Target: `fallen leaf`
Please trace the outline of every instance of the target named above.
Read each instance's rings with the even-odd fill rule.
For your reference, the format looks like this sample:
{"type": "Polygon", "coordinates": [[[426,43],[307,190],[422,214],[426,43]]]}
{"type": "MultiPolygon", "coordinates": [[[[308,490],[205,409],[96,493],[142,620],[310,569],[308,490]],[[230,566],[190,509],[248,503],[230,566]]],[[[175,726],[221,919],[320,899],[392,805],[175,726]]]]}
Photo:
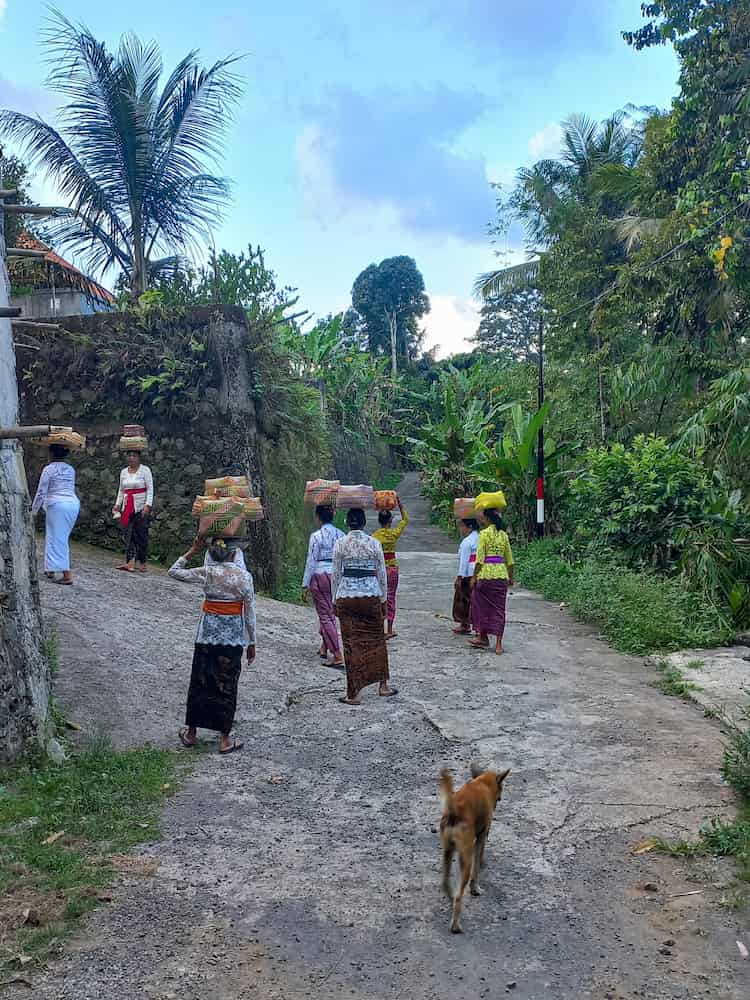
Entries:
{"type": "Polygon", "coordinates": [[[286,779],[283,776],[275,775],[271,776],[267,779],[268,783],[276,785],[284,783],[286,779]]]}
{"type": "Polygon", "coordinates": [[[747,947],[739,940],[736,943],[741,956],[743,959],[747,959],[749,954],[747,947]]]}
{"type": "Polygon", "coordinates": [[[77,723],[69,720],[65,720],[65,728],[75,731],[80,731],[82,727],[77,723]]]}
{"type": "Polygon", "coordinates": [[[58,831],[48,836],[42,843],[46,846],[53,844],[57,841],[64,836],[64,831],[58,831]]]}
{"type": "Polygon", "coordinates": [[[633,848],[632,853],[636,855],[646,853],[653,850],[657,845],[657,840],[650,839],[639,843],[633,848]]]}
{"type": "Polygon", "coordinates": [[[139,823],[138,826],[143,829],[147,829],[149,828],[149,824],[147,823],[139,823]]]}
{"type": "Polygon", "coordinates": [[[16,959],[21,966],[24,966],[32,962],[32,957],[23,954],[19,954],[16,959]]]}
{"type": "Polygon", "coordinates": [[[164,783],[161,787],[161,791],[165,791],[169,790],[171,786],[170,783],[164,783]]]}

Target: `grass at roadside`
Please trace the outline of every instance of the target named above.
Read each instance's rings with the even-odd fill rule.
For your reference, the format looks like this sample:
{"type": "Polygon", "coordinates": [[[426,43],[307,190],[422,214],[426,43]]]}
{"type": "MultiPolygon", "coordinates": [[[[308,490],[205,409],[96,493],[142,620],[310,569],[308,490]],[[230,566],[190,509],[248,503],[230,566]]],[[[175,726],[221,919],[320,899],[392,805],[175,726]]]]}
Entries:
{"type": "Polygon", "coordinates": [[[564,543],[557,539],[546,539],[530,544],[516,553],[516,572],[520,583],[543,594],[548,599],[564,602],[575,616],[597,625],[610,643],[620,651],[635,654],[672,651],[682,648],[710,647],[723,644],[731,638],[732,630],[714,609],[705,605],[697,595],[686,590],[679,580],[648,572],[635,572],[620,565],[592,558],[572,562],[563,557],[564,543]]]}
{"type": "Polygon", "coordinates": [[[733,856],[737,862],[739,887],[728,897],[729,905],[738,906],[747,901],[750,881],[750,711],[738,723],[726,718],[722,720],[726,735],[726,740],[722,768],[722,775],[726,782],[734,788],[740,800],[740,806],[736,817],[731,821],[714,818],[704,825],[695,841],[659,842],[657,846],[665,852],[678,856],[696,857],[701,855],[722,856],[733,856]]]}
{"type": "Polygon", "coordinates": [[[45,959],[81,916],[96,905],[116,872],[112,857],[158,837],[160,805],[173,790],[182,770],[176,754],[151,747],[119,752],[106,742],[99,741],[58,765],[40,756],[0,769],[0,963],[14,968],[45,959]]]}

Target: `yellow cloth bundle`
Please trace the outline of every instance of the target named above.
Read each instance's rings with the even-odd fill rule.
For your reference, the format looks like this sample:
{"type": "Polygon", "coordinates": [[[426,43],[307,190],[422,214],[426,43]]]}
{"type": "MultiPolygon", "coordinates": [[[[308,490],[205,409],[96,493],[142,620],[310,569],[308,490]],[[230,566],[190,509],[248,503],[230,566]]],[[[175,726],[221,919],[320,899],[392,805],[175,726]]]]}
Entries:
{"type": "Polygon", "coordinates": [[[481,492],[475,501],[475,508],[478,513],[489,509],[495,509],[502,512],[507,506],[506,498],[501,490],[493,492],[481,492]]]}

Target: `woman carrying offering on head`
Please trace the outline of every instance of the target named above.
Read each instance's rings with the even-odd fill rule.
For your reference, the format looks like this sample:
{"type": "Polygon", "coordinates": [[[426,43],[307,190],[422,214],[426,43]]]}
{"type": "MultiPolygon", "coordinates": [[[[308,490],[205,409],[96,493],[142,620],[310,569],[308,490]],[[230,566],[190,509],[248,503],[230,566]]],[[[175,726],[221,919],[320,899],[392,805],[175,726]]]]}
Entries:
{"type": "Polygon", "coordinates": [[[310,593],[319,619],[322,644],[319,653],[321,659],[328,661],[329,655],[333,658],[328,665],[342,669],[344,664],[339,642],[335,611],[332,598],[331,579],[334,547],[339,538],[344,538],[344,533],[333,524],[334,510],[330,505],[317,505],[315,512],[316,521],[318,528],[310,537],[302,587],[302,601],[306,604],[310,593]]]}
{"type": "Polygon", "coordinates": [[[457,523],[462,539],[459,548],[459,566],[455,584],[452,616],[457,625],[453,628],[453,632],[458,635],[471,633],[471,611],[472,579],[474,574],[479,536],[478,523],[474,518],[464,518],[457,523]]]}
{"type": "Polygon", "coordinates": [[[393,512],[389,510],[380,511],[378,517],[380,528],[373,533],[373,537],[380,542],[384,553],[387,577],[387,639],[395,638],[394,624],[396,613],[396,596],[399,580],[399,570],[396,555],[396,546],[401,535],[408,523],[408,516],[398,496],[398,506],[401,518],[397,525],[393,528],[393,512]]]}
{"type": "Polygon", "coordinates": [[[220,733],[220,754],[228,754],[241,749],[243,745],[230,737],[236,711],[238,685],[242,664],[242,655],[245,647],[248,665],[254,661],[256,623],[253,579],[245,565],[242,552],[235,541],[214,538],[209,541],[203,567],[187,569],[187,562],[206,546],[206,541],[198,536],[190,549],[169,568],[169,576],[177,580],[203,586],[204,600],[196,637],[187,702],[185,726],[179,733],[180,742],[187,748],[197,744],[197,728],[206,728],[220,733]]]}
{"type": "Polygon", "coordinates": [[[369,684],[378,683],[380,696],[394,696],[398,690],[389,686],[388,656],[383,625],[387,595],[386,567],[382,547],[378,541],[365,533],[366,517],[363,509],[353,508],[347,514],[348,534],[336,542],[333,553],[332,576],[332,591],[342,634],[347,682],[347,695],[339,699],[343,704],[360,705],[360,691],[369,684]]]}
{"type": "Polygon", "coordinates": [[[62,445],[52,444],[49,448],[50,462],[43,468],[32,507],[32,514],[36,515],[43,506],[45,513],[45,547],[44,568],[46,577],[60,584],[69,585],[73,583],[70,564],[69,538],[80,511],[80,502],[75,489],[75,469],[65,461],[69,454],[69,449],[62,445]],[[54,577],[57,572],[62,572],[61,580],[54,577]]]}
{"type": "Polygon", "coordinates": [[[125,545],[125,562],[116,568],[128,572],[135,572],[137,560],[141,574],[147,572],[149,525],[154,496],[154,487],[152,473],[148,466],[142,464],[140,451],[130,450],[126,452],[127,466],[121,471],[117,496],[113,509],[113,515],[119,516],[125,545]]]}
{"type": "Polygon", "coordinates": [[[484,526],[479,535],[474,574],[472,581],[472,621],[478,635],[469,642],[470,647],[481,649],[489,647],[489,635],[496,637],[495,652],[499,655],[503,653],[502,642],[505,627],[507,592],[514,584],[514,561],[508,536],[504,530],[503,520],[498,509],[489,508],[479,514],[480,523],[484,526]]]}

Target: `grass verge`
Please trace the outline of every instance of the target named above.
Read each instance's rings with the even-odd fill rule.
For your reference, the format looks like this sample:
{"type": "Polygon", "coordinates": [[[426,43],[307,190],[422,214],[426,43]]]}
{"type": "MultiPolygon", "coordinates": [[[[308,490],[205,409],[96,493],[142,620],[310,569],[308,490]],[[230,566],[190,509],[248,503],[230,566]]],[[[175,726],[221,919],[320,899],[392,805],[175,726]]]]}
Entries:
{"type": "Polygon", "coordinates": [[[0,769],[0,963],[8,969],[46,960],[82,916],[100,902],[116,871],[116,855],[159,836],[160,805],[182,775],[177,754],[151,747],[116,752],[107,741],[98,741],[58,766],[43,756],[32,756],[18,764],[0,769]]]}
{"type": "Polygon", "coordinates": [[[690,857],[705,855],[734,857],[738,867],[738,886],[727,898],[728,905],[736,908],[746,903],[750,886],[750,712],[746,712],[739,724],[726,718],[722,719],[726,737],[722,768],[722,776],[737,792],[740,802],[737,816],[731,821],[714,818],[704,825],[695,841],[658,842],[657,846],[662,850],[675,856],[690,857]]]}
{"type": "Polygon", "coordinates": [[[699,686],[687,679],[680,669],[665,660],[661,660],[656,666],[659,676],[654,686],[664,694],[669,696],[681,698],[685,700],[692,700],[692,692],[700,690],[699,686]]]}
{"type": "Polygon", "coordinates": [[[678,580],[647,572],[635,572],[620,565],[590,558],[575,562],[564,557],[564,540],[545,539],[530,544],[516,553],[516,571],[519,582],[553,600],[565,602],[574,615],[597,625],[612,646],[623,652],[634,654],[671,651],[689,647],[710,647],[727,643],[733,631],[714,609],[708,607],[682,586],[678,580]]]}

